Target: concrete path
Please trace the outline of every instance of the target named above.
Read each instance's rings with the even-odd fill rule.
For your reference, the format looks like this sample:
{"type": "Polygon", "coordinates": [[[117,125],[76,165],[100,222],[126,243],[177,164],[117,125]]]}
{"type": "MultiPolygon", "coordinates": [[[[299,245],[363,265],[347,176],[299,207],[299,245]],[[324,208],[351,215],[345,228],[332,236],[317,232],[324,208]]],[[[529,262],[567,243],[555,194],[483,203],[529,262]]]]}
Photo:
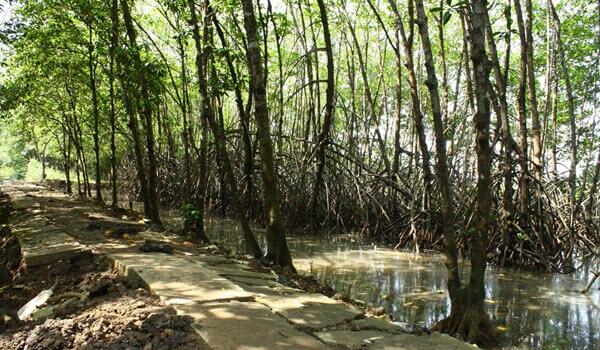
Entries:
{"type": "Polygon", "coordinates": [[[29,264],[40,264],[59,259],[88,247],[112,259],[116,268],[140,281],[166,304],[172,306],[178,313],[190,316],[194,321],[193,327],[214,350],[312,349],[383,349],[410,350],[417,349],[440,350],[444,349],[465,350],[475,348],[446,335],[417,336],[403,333],[401,328],[385,320],[363,318],[363,311],[320,294],[308,293],[279,284],[277,275],[269,271],[259,271],[246,260],[229,257],[201,254],[196,250],[185,251],[177,249],[173,255],[158,253],[142,253],[135,247],[145,238],[170,240],[163,233],[146,230],[124,239],[112,239],[106,233],[116,227],[133,227],[135,232],[145,228],[138,223],[115,217],[109,209],[35,185],[10,183],[0,186],[0,191],[8,193],[17,211],[11,224],[20,242],[25,260],[29,264]]]}
{"type": "MultiPolygon", "coordinates": [[[[18,240],[21,247],[23,256],[28,266],[32,266],[44,264],[64,258],[82,251],[85,247],[58,227],[52,224],[45,216],[41,215],[43,211],[40,203],[32,193],[43,189],[39,186],[31,185],[25,185],[17,189],[13,187],[7,188],[4,185],[1,190],[10,196],[13,207],[15,211],[9,222],[13,233],[18,240]]],[[[49,198],[55,195],[49,194],[49,198]]]]}

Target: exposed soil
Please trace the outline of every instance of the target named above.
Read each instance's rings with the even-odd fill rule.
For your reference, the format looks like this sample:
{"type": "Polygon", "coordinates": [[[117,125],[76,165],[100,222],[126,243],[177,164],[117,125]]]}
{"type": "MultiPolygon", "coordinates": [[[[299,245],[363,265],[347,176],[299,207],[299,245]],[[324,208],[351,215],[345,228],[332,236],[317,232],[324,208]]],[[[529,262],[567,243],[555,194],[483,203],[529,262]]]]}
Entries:
{"type": "Polygon", "coordinates": [[[9,226],[7,225],[9,216],[13,210],[12,206],[7,196],[1,193],[0,194],[0,291],[1,291],[18,276],[22,267],[21,251],[17,241],[12,234],[9,226]]]}
{"type": "Polygon", "coordinates": [[[13,313],[42,290],[50,287],[56,283],[53,295],[46,305],[59,305],[67,298],[87,291],[91,295],[84,301],[77,301],[57,311],[50,319],[30,320],[11,327],[0,334],[0,348],[5,349],[191,349],[209,349],[190,327],[191,320],[185,317],[177,316],[171,308],[164,307],[157,298],[151,295],[133,281],[111,270],[106,258],[85,252],[67,261],[60,261],[50,265],[31,268],[15,280],[12,287],[0,294],[1,303],[9,312],[13,313]]]}
{"type": "MultiPolygon", "coordinates": [[[[141,287],[137,282],[113,270],[107,258],[89,251],[85,251],[68,259],[61,260],[51,264],[26,268],[21,264],[20,247],[5,224],[9,211],[1,207],[0,214],[0,241],[2,264],[8,272],[8,276],[0,286],[0,349],[139,349],[210,349],[192,329],[190,318],[176,315],[174,310],[161,304],[160,300],[141,287]],[[53,305],[58,306],[50,316],[37,319],[30,318],[22,322],[16,320],[16,311],[43,290],[53,287],[53,294],[44,306],[53,305]]],[[[0,195],[0,205],[7,204],[6,197],[0,195]]]]}

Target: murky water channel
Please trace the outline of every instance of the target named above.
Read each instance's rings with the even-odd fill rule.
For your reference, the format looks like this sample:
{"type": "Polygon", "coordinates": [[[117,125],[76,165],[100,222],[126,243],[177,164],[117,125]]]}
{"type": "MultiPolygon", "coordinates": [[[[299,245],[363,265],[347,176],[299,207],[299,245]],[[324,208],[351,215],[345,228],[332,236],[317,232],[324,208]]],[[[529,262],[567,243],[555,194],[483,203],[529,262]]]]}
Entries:
{"type": "MultiPolygon", "coordinates": [[[[429,326],[449,313],[449,301],[445,286],[447,276],[443,254],[421,254],[417,256],[408,251],[396,250],[371,244],[362,244],[343,234],[325,239],[316,237],[296,236],[287,237],[297,270],[312,273],[330,283],[339,291],[348,291],[352,297],[377,306],[383,306],[395,319],[429,326]]],[[[600,291],[597,286],[587,295],[582,295],[579,291],[584,288],[590,276],[589,270],[585,269],[569,275],[555,274],[538,274],[507,269],[489,268],[486,277],[487,309],[502,335],[503,349],[600,349],[600,291]]],[[[238,225],[231,221],[221,220],[207,221],[207,234],[214,241],[221,242],[235,251],[243,251],[243,245],[238,225]]],[[[163,213],[167,226],[180,225],[176,213],[163,213]]],[[[257,231],[259,239],[265,243],[261,231],[257,231]]]]}

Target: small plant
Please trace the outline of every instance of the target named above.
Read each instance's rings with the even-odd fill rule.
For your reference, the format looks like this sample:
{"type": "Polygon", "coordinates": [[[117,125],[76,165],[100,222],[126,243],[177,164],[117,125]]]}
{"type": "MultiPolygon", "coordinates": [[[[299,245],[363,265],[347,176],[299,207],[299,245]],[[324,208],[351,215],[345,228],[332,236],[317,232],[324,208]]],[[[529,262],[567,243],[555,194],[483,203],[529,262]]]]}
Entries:
{"type": "Polygon", "coordinates": [[[180,209],[181,217],[182,215],[183,225],[184,229],[191,229],[200,219],[200,213],[197,208],[193,205],[188,203],[184,203],[180,209]]]}
{"type": "Polygon", "coordinates": [[[522,232],[518,232],[517,235],[516,234],[518,240],[523,241],[528,240],[528,237],[526,233],[522,232]]]}

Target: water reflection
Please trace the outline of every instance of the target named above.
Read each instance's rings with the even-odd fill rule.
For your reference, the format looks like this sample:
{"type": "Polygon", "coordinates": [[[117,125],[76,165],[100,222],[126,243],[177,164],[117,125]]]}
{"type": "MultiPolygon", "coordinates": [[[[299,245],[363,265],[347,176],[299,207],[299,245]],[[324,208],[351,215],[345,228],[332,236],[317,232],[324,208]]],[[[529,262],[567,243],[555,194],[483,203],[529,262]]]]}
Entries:
{"type": "MultiPolygon", "coordinates": [[[[340,236],[325,240],[313,237],[291,236],[288,241],[298,270],[310,272],[332,284],[337,291],[348,291],[352,297],[377,306],[382,306],[397,319],[429,326],[449,313],[449,299],[445,289],[446,273],[443,256],[439,254],[422,254],[418,256],[406,251],[398,251],[374,245],[359,244],[347,236],[340,236]]],[[[537,274],[505,269],[490,268],[486,276],[487,308],[503,337],[503,348],[534,349],[600,349],[600,293],[597,287],[586,296],[578,292],[584,288],[589,276],[589,271],[584,270],[573,275],[537,274]]],[[[212,240],[219,241],[235,250],[243,252],[243,244],[240,239],[240,232],[234,223],[226,221],[210,221],[207,226],[207,233],[212,240]]],[[[259,234],[259,239],[264,245],[264,235],[259,234]]],[[[461,268],[468,269],[466,264],[461,268]]]]}

